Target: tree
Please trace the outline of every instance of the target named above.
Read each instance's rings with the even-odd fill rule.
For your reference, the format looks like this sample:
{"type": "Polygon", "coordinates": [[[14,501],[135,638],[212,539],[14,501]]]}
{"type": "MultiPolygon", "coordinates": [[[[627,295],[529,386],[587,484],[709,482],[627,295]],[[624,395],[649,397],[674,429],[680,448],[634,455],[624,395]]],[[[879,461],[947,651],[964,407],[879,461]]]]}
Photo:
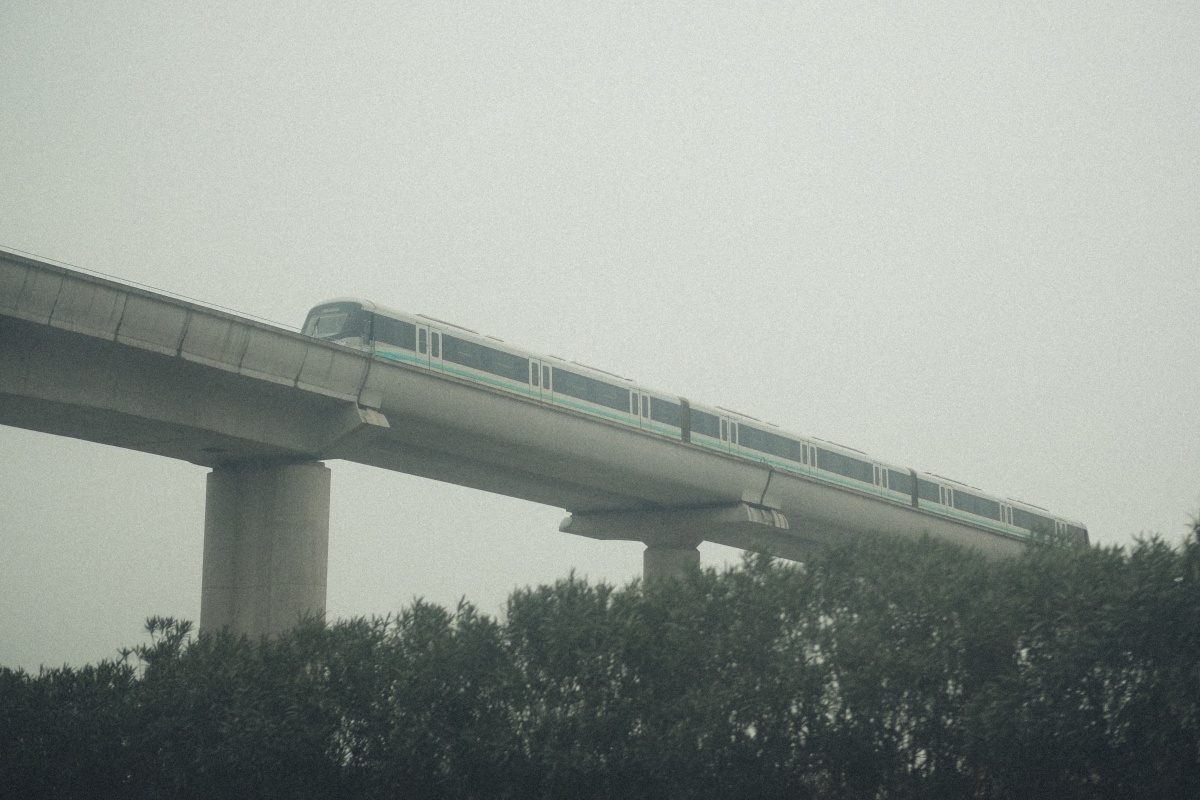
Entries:
{"type": "Polygon", "coordinates": [[[1080,548],[1048,540],[1007,561],[991,561],[941,542],[875,536],[838,539],[808,565],[788,565],[753,556],[733,570],[695,570],[678,581],[612,587],[575,578],[513,593],[503,619],[493,619],[464,602],[452,611],[419,601],[394,616],[324,624],[311,620],[275,639],[254,641],[224,633],[193,636],[188,622],[151,618],[148,642],[91,667],[44,670],[37,676],[0,668],[0,796],[131,797],[513,798],[517,797],[794,798],[975,798],[1200,796],[1200,524],[1181,548],[1150,537],[1128,548],[1080,548]]]}

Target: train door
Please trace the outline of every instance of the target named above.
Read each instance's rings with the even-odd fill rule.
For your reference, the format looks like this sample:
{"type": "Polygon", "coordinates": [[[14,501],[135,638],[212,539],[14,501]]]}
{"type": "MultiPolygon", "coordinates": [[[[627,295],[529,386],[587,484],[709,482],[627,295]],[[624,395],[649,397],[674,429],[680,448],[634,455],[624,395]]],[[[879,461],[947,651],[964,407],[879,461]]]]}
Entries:
{"type": "Polygon", "coordinates": [[[939,484],[939,501],[942,505],[953,508],[953,488],[939,484]]]}
{"type": "Polygon", "coordinates": [[[442,333],[423,324],[417,324],[417,351],[419,360],[424,363],[440,366],[442,359],[442,333]]]}
{"type": "Polygon", "coordinates": [[[442,359],[443,334],[435,328],[430,328],[430,347],[429,360],[432,365],[441,367],[442,359]]]}
{"type": "Polygon", "coordinates": [[[530,359],[529,364],[529,382],[532,395],[536,397],[543,397],[542,376],[542,363],[536,359],[530,359]]]}
{"type": "Polygon", "coordinates": [[[719,418],[721,449],[727,450],[731,449],[731,438],[733,434],[733,421],[726,416],[721,415],[719,418]]]}
{"type": "Polygon", "coordinates": [[[738,423],[732,419],[726,418],[721,418],[722,438],[723,442],[730,451],[736,450],[738,443],[738,423]]]}

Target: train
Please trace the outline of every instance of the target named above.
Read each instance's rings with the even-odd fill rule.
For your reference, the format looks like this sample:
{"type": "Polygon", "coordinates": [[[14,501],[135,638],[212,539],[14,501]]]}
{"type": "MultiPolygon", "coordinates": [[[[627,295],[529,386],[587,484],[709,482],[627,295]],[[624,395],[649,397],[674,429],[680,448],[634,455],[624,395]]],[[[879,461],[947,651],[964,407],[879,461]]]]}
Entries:
{"type": "Polygon", "coordinates": [[[456,324],[423,315],[396,311],[359,298],[336,298],[313,307],[307,316],[301,333],[324,341],[365,351],[379,358],[472,383],[553,408],[567,410],[622,426],[643,435],[670,440],[683,447],[704,449],[793,476],[1008,537],[1025,540],[1042,535],[1085,545],[1090,541],[1083,523],[1056,515],[1036,505],[988,494],[968,484],[869,456],[859,450],[811,436],[797,435],[754,417],[719,406],[703,405],[597,368],[553,356],[531,352],[456,324]]]}

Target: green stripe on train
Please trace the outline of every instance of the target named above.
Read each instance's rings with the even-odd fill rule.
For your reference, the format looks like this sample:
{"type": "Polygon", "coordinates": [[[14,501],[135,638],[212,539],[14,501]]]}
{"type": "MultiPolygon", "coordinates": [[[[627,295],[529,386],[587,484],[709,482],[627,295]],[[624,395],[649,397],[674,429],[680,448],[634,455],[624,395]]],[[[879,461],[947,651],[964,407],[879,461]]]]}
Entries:
{"type": "MultiPolygon", "coordinates": [[[[728,446],[717,445],[700,439],[694,439],[691,443],[714,450],[761,462],[793,473],[852,490],[859,493],[911,507],[910,497],[896,492],[897,497],[890,497],[883,493],[892,490],[845,479],[825,471],[777,460],[738,445],[728,446]]],[[[555,404],[630,425],[636,425],[632,414],[621,415],[605,411],[562,398],[555,394],[547,396],[514,382],[505,382],[424,359],[382,351],[371,351],[375,355],[388,359],[435,369],[536,399],[547,400],[555,404]]],[[[940,504],[930,504],[926,501],[919,501],[918,509],[1004,533],[1027,536],[1018,529],[1003,525],[987,519],[963,514],[940,504]]],[[[670,437],[679,437],[678,431],[644,423],[636,426],[670,437]]]]}

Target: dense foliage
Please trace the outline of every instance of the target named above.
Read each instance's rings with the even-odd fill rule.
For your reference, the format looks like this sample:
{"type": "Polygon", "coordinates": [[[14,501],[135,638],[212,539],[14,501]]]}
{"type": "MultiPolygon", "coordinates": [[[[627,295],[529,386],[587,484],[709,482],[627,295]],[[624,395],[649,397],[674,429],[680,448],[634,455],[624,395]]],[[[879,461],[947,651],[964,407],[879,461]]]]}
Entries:
{"type": "Polygon", "coordinates": [[[0,669],[0,796],[112,797],[681,798],[995,798],[1200,797],[1200,525],[1180,548],[1150,538],[1126,549],[1035,546],[1019,558],[993,563],[944,544],[875,537],[839,543],[804,568],[754,558],[735,571],[696,571],[681,581],[617,589],[572,578],[512,595],[505,620],[492,619],[464,603],[453,611],[420,602],[392,618],[303,625],[289,635],[258,643],[225,635],[191,637],[186,622],[150,620],[151,641],[110,663],[30,674],[0,669]]]}

